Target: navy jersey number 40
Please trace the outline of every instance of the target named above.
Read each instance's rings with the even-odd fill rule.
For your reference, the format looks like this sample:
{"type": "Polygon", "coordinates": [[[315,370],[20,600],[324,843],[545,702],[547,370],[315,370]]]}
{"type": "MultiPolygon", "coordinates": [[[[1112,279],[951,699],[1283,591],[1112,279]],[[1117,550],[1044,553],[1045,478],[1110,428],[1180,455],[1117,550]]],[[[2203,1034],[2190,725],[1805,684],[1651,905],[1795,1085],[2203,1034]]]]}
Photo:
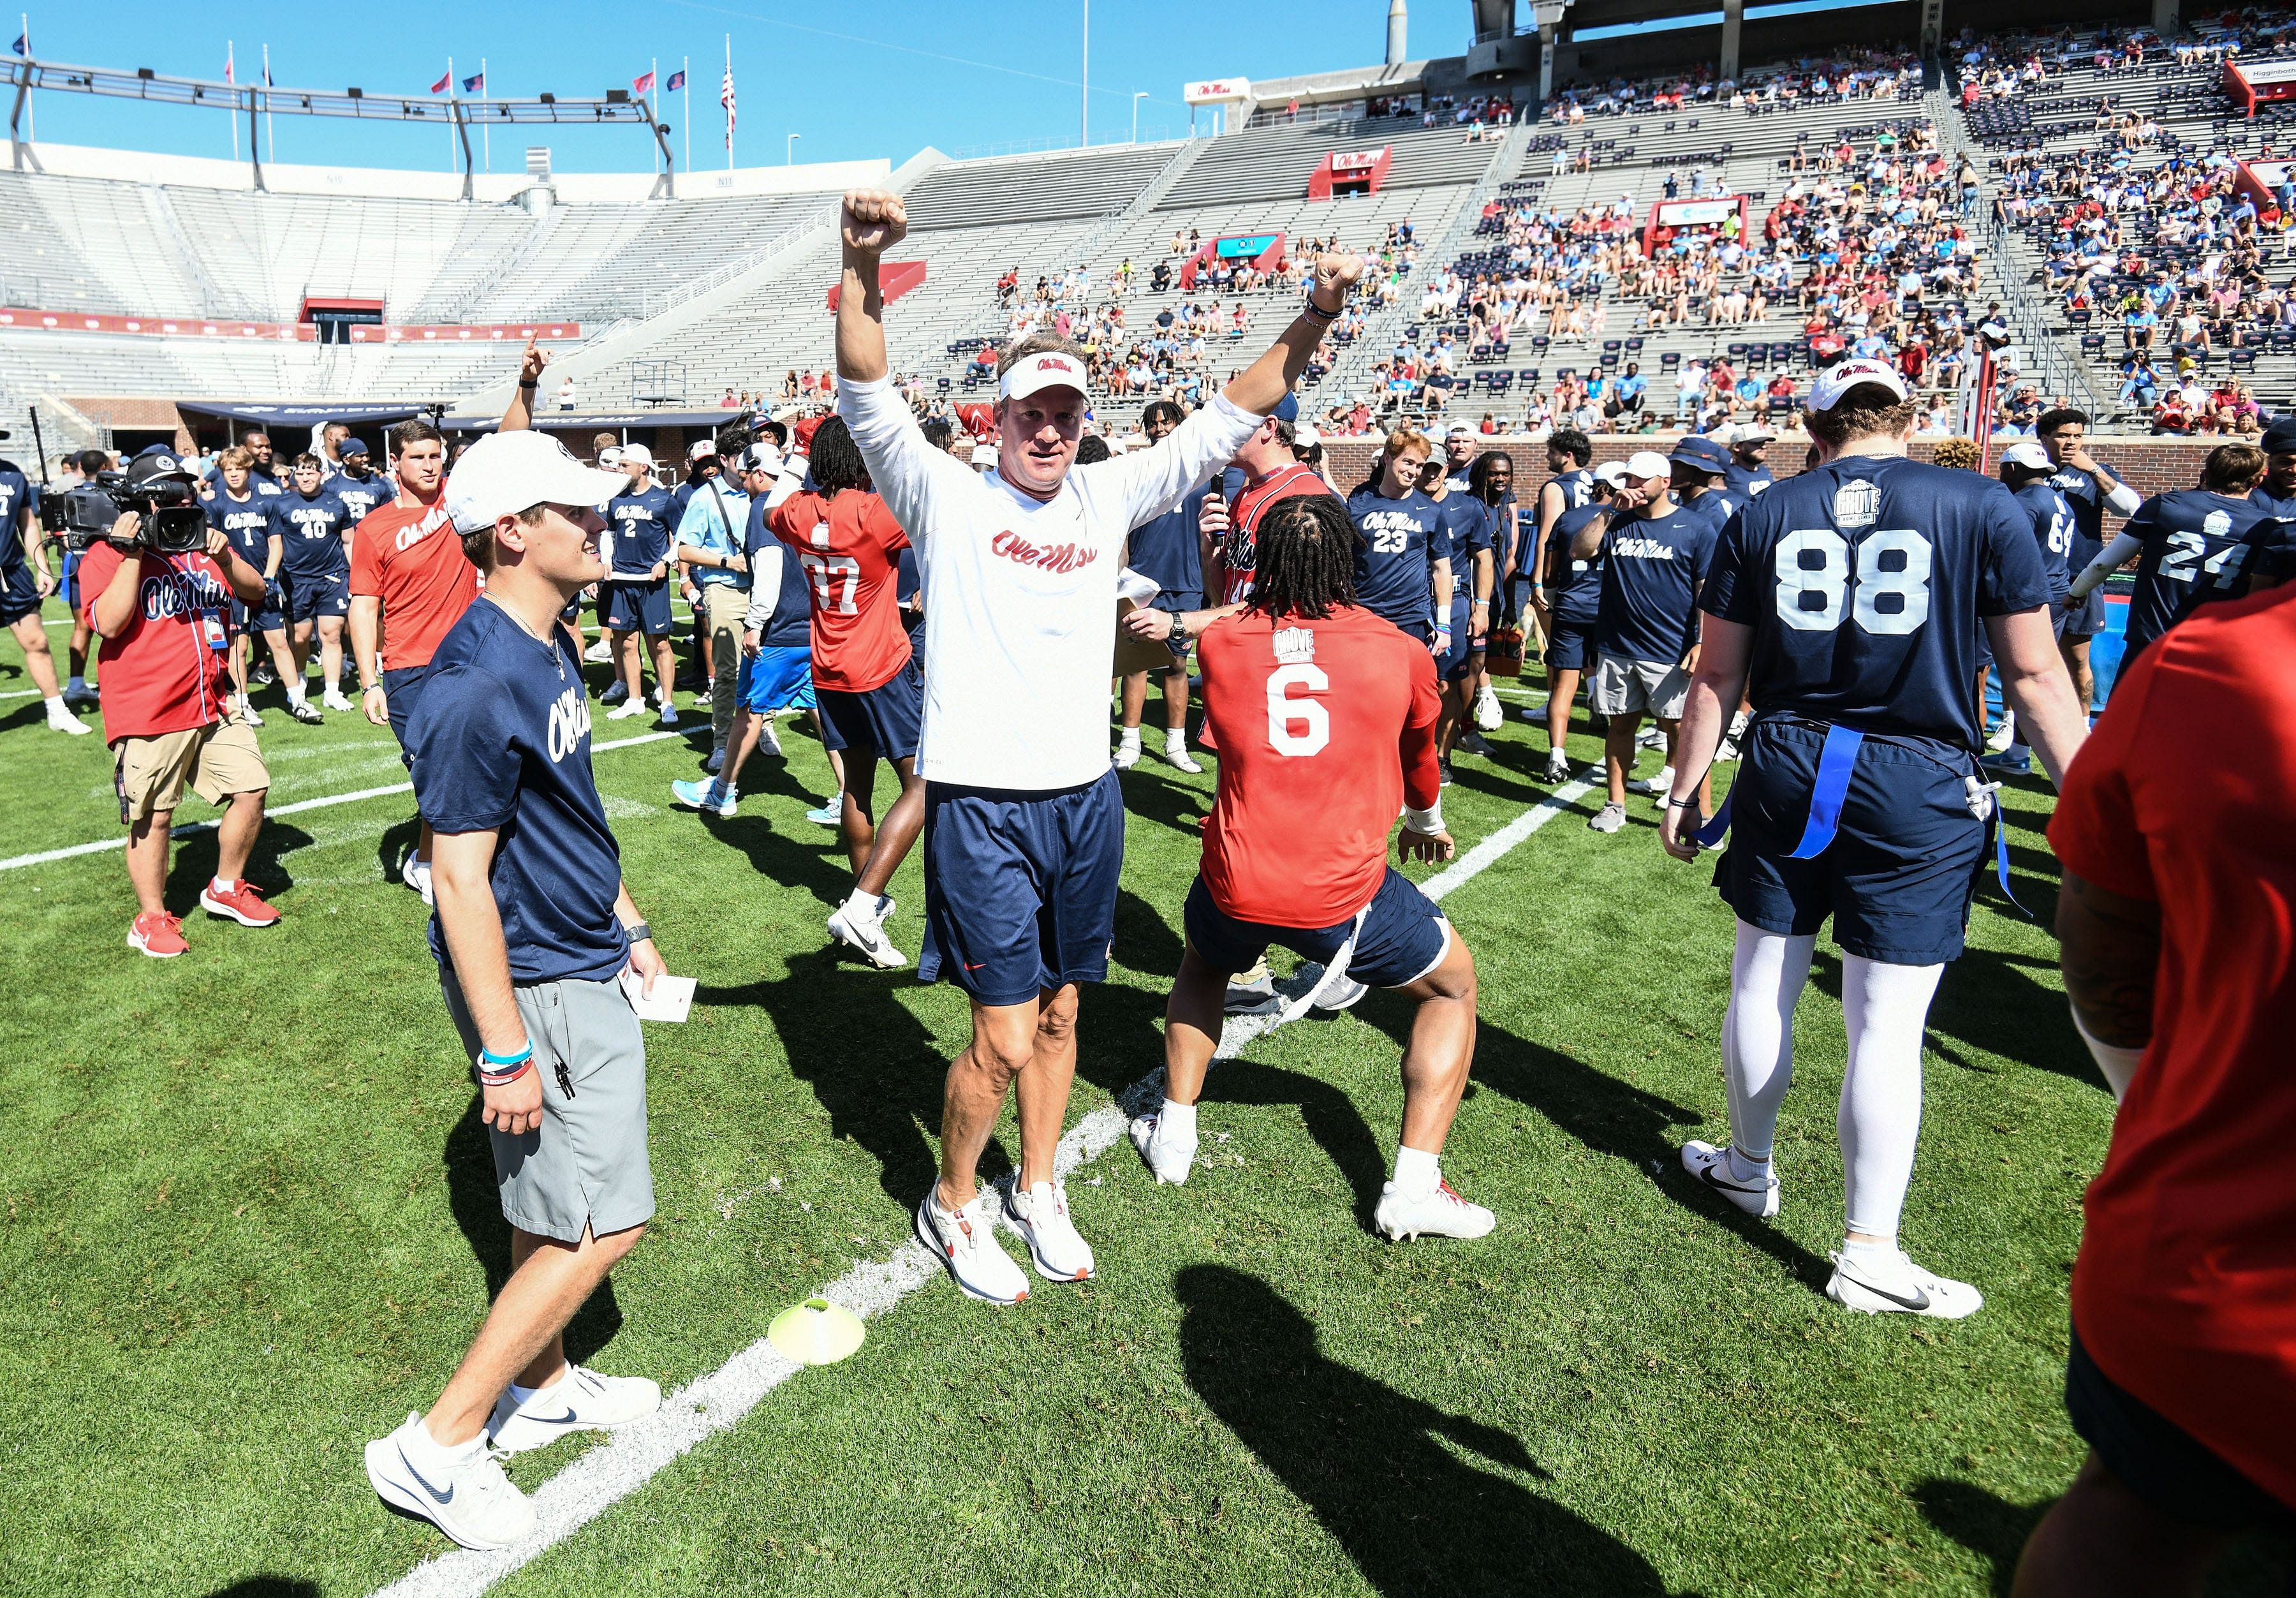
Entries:
{"type": "Polygon", "coordinates": [[[1748,693],[1757,713],[1786,713],[1868,731],[1932,738],[1976,754],[1983,736],[1975,686],[1980,619],[2042,606],[2050,596],[2030,516],[1997,481],[1899,458],[1850,457],[1779,482],[1745,506],[1723,531],[1700,600],[1703,611],[1752,630],[1748,693]]]}

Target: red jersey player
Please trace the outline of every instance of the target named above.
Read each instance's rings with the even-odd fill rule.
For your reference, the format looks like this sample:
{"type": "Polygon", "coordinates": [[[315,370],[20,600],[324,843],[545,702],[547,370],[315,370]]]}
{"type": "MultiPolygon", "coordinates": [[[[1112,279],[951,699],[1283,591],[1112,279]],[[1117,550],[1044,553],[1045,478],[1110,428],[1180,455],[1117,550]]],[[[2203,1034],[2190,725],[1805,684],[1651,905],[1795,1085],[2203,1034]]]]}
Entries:
{"type": "Polygon", "coordinates": [[[1438,1159],[1466,1083],[1474,1043],[1476,990],[1472,957],[1430,899],[1386,861],[1388,830],[1403,810],[1402,856],[1447,860],[1454,850],[1441,817],[1435,729],[1440,704],[1432,661],[1424,646],[1352,602],[1355,533],[1343,503],[1332,495],[1294,495],[1269,511],[1259,528],[1253,591],[1243,610],[1211,624],[1198,646],[1206,718],[1222,749],[1214,810],[1205,824],[1203,861],[1185,904],[1185,948],[1166,1013],[1166,1098],[1160,1113],[1135,1124],[1131,1135],[1159,1182],[1185,1182],[1196,1145],[1196,1104],[1221,1030],[1227,976],[1254,964],[1273,943],[1329,966],[1321,989],[1351,980],[1400,991],[1420,1006],[1401,1065],[1406,1097],[1401,1143],[1374,1223],[1391,1240],[1424,1235],[1480,1238],[1495,1225],[1491,1211],[1464,1200],[1441,1179],[1438,1159]]]}
{"type": "MultiPolygon", "coordinates": [[[[389,726],[400,742],[405,763],[407,724],[430,672],[433,653],[480,592],[477,570],[466,557],[442,500],[444,437],[431,423],[418,418],[400,424],[389,434],[401,496],[396,503],[378,507],[362,521],[353,543],[348,621],[355,667],[362,686],[362,710],[371,723],[389,726]]],[[[431,832],[426,821],[402,869],[403,879],[430,902],[431,832]]]]}
{"type": "Polygon", "coordinates": [[[769,530],[791,551],[808,576],[812,614],[812,676],[825,745],[843,753],[841,830],[857,878],[855,888],[827,924],[832,935],[885,969],[906,963],[883,934],[882,920],[893,911],[886,888],[922,828],[925,782],[915,771],[923,700],[922,677],[900,614],[897,592],[898,556],[910,541],[880,496],[868,490],[867,469],[843,419],[831,416],[815,431],[808,457],[815,490],[794,494],[767,514],[769,530]],[[903,786],[881,829],[873,822],[873,785],[878,757],[893,762],[903,786]]]}
{"type": "Polygon", "coordinates": [[[1207,495],[1198,524],[1209,546],[1204,561],[1205,591],[1218,605],[1237,605],[1249,597],[1254,575],[1256,540],[1262,522],[1271,508],[1285,498],[1304,494],[1331,495],[1332,490],[1315,469],[1299,461],[1294,453],[1295,431],[1292,421],[1278,408],[1234,458],[1247,478],[1232,505],[1219,494],[1207,495]]]}

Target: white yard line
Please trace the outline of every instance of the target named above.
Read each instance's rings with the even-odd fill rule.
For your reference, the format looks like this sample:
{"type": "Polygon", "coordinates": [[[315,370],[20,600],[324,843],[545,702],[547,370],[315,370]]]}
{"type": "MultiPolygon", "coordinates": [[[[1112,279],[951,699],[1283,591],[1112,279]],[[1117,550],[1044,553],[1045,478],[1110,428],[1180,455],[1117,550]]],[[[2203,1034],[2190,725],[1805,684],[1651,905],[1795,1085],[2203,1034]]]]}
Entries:
{"type": "MultiPolygon", "coordinates": [[[[269,807],[265,813],[267,820],[412,791],[412,783],[404,781],[269,807]]],[[[120,852],[124,846],[124,834],[106,839],[0,860],[0,871],[26,868],[90,854],[120,852]]],[[[684,737],[684,730],[659,731],[593,745],[593,754],[684,737]]],[[[214,830],[218,824],[217,820],[206,820],[173,827],[170,836],[180,838],[214,830]]]]}
{"type": "MultiPolygon", "coordinates": [[[[718,1368],[668,1396],[654,1415],[615,1433],[534,1491],[537,1532],[514,1548],[488,1553],[455,1550],[435,1557],[381,1590],[376,1598],[473,1598],[573,1534],[712,1434],[732,1428],[772,1390],[802,1370],[760,1338],[718,1368]]],[[[866,1319],[881,1314],[942,1277],[942,1266],[923,1248],[910,1240],[885,1259],[859,1265],[812,1295],[839,1303],[866,1319]]],[[[1567,782],[1421,885],[1437,901],[1470,882],[1590,791],[1589,784],[1567,782]]],[[[1124,1139],[1130,1119],[1160,1097],[1160,1070],[1130,1085],[1111,1104],[1091,1112],[1062,1137],[1055,1169],[1063,1179],[1124,1139]]],[[[1225,1023],[1217,1057],[1231,1058],[1278,1023],[1271,1017],[1234,1017],[1225,1023]]],[[[1294,995],[1321,979],[1322,968],[1310,963],[1284,984],[1294,995]]]]}

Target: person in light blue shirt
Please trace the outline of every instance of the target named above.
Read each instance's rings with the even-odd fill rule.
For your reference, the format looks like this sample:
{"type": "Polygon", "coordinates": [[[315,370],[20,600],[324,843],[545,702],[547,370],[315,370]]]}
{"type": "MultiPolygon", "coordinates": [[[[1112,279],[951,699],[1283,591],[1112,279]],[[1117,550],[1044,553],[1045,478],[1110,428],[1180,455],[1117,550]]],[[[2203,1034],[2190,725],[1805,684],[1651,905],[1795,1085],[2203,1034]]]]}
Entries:
{"type": "Polygon", "coordinates": [[[700,592],[697,605],[712,663],[712,749],[708,768],[713,775],[721,769],[737,705],[741,639],[752,579],[742,543],[752,492],[769,489],[781,465],[776,453],[755,447],[742,458],[743,473],[737,479],[723,474],[702,477],[695,483],[676,527],[673,560],[685,564],[700,592]]]}

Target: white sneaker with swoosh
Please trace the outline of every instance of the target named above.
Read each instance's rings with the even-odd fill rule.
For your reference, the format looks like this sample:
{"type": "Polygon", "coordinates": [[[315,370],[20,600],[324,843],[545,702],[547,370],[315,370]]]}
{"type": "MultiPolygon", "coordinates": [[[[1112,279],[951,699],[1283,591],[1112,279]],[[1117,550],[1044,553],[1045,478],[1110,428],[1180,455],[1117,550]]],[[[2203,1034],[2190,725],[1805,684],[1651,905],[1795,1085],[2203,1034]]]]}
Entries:
{"type": "Polygon", "coordinates": [[[1898,1257],[1902,1272],[1885,1277],[1871,1276],[1849,1261],[1845,1251],[1831,1255],[1835,1269],[1825,1288],[1826,1297],[1845,1307],[1867,1314],[1906,1313],[1932,1318],[1956,1320],[1969,1317],[1982,1306],[1982,1296],[1972,1285],[1936,1276],[1918,1266],[1900,1253],[1898,1257]]]}
{"type": "Polygon", "coordinates": [[[489,1439],[496,1448],[512,1454],[544,1447],[578,1430],[617,1429],[656,1412],[661,1400],[659,1386],[649,1379],[607,1376],[570,1363],[558,1382],[519,1398],[515,1390],[504,1390],[488,1423],[489,1439]]]}
{"type": "Polygon", "coordinates": [[[914,1231],[918,1240],[947,1266],[959,1288],[970,1297],[1005,1306],[1027,1300],[1029,1294],[1025,1274],[995,1240],[984,1194],[978,1192],[971,1202],[953,1213],[939,1204],[935,1190],[930,1190],[915,1212],[914,1231]]]}
{"type": "Polygon", "coordinates": [[[405,1423],[387,1437],[366,1444],[364,1462],[372,1487],[386,1504],[430,1522],[462,1547],[487,1551],[506,1548],[532,1532],[537,1517],[531,1503],[504,1475],[496,1456],[480,1441],[464,1449],[446,1449],[430,1438],[419,1416],[411,1413],[405,1423]]]}
{"type": "Polygon", "coordinates": [[[1681,1149],[1680,1158],[1685,1171],[1749,1215],[1766,1219],[1776,1215],[1780,1204],[1780,1184],[1774,1167],[1762,1176],[1741,1180],[1731,1165],[1728,1149],[1693,1139],[1681,1149]]]}
{"type": "Polygon", "coordinates": [[[1005,1206],[1005,1215],[1028,1245],[1038,1275],[1054,1281],[1079,1281],[1092,1277],[1095,1261],[1091,1248],[1075,1227],[1069,1207],[1063,1182],[1040,1182],[1021,1190],[1016,1175],[1005,1206]]]}

